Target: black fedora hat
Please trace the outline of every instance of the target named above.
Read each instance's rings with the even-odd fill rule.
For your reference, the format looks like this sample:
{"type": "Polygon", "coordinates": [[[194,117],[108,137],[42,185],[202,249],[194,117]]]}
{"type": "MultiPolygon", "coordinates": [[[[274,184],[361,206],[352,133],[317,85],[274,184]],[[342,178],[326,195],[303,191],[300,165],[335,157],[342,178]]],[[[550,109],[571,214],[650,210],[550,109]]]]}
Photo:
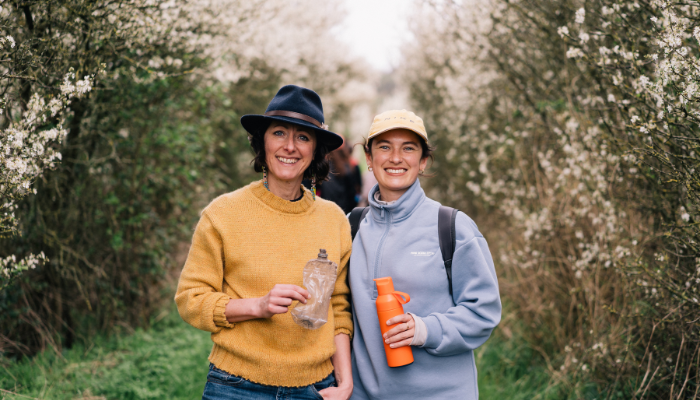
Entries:
{"type": "Polygon", "coordinates": [[[339,135],[328,130],[324,122],[323,109],[320,97],[312,90],[294,85],[286,85],[281,88],[269,104],[264,115],[245,115],[241,117],[241,125],[252,135],[262,134],[272,120],[288,122],[312,129],[316,134],[317,140],[326,144],[331,152],[343,144],[343,138],[339,135]]]}

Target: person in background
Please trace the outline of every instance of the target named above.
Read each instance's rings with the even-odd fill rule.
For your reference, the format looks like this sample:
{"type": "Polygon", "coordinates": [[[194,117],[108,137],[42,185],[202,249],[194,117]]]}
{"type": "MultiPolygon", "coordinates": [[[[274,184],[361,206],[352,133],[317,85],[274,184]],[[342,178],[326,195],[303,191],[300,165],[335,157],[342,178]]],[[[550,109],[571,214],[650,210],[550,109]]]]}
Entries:
{"type": "Polygon", "coordinates": [[[355,201],[356,207],[361,199],[363,187],[362,175],[360,169],[358,160],[352,155],[353,150],[353,146],[346,142],[343,147],[347,155],[350,165],[352,173],[355,192],[355,201]]]}
{"type": "Polygon", "coordinates": [[[377,180],[372,172],[368,170],[362,176],[362,189],[358,206],[361,207],[365,207],[369,205],[368,199],[370,190],[377,184],[377,180]]]}
{"type": "Polygon", "coordinates": [[[348,221],[340,208],[300,186],[304,176],[315,182],[323,180],[329,172],[326,154],[342,145],[342,137],[326,129],[320,97],[311,90],[292,85],[281,87],[263,115],[244,115],[240,121],[248,133],[254,153],[254,169],[263,173],[263,179],[217,198],[206,207],[195,230],[190,251],[180,278],[175,299],[181,317],[195,328],[210,332],[214,344],[209,358],[211,362],[202,399],[348,399],[353,389],[350,355],[350,338],[353,328],[348,299],[347,264],[352,248],[348,221]],[[320,249],[326,249],[329,259],[337,263],[338,270],[327,323],[315,331],[296,325],[288,311],[296,301],[306,303],[309,294],[303,287],[303,270],[307,261],[316,257],[320,249]]]}
{"type": "Polygon", "coordinates": [[[457,214],[454,230],[456,244],[452,262],[452,277],[451,288],[445,269],[438,237],[438,212],[441,204],[425,196],[418,179],[424,172],[432,151],[422,119],[407,110],[386,111],[375,117],[366,140],[365,151],[368,168],[379,182],[369,192],[369,211],[361,222],[354,240],[349,274],[355,330],[352,363],[354,388],[352,399],[478,399],[477,377],[473,351],[487,340],[501,319],[501,305],[496,272],[487,242],[471,219],[461,211],[457,214]],[[392,276],[395,289],[409,294],[411,299],[404,306],[405,313],[385,321],[378,320],[375,304],[378,294],[373,279],[392,276]],[[412,364],[394,368],[388,367],[384,347],[385,342],[393,348],[411,345],[414,359],[412,364]],[[382,337],[379,323],[390,325],[391,329],[382,337]]]}
{"type": "Polygon", "coordinates": [[[350,152],[351,148],[344,144],[344,145],[330,153],[330,159],[331,173],[328,180],[323,182],[320,186],[319,191],[319,195],[325,199],[338,204],[345,213],[349,213],[358,203],[358,194],[361,187],[359,168],[356,161],[353,163],[350,152]]]}

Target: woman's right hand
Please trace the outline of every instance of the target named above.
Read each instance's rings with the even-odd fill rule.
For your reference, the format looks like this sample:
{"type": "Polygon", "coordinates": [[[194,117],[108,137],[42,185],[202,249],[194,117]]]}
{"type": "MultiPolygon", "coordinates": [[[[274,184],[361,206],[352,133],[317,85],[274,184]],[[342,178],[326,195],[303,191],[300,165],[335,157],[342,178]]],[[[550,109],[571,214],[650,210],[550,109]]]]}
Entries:
{"type": "Polygon", "coordinates": [[[296,300],[306,304],[308,298],[310,298],[310,294],[304,289],[296,285],[286,284],[276,284],[266,295],[258,299],[258,318],[271,318],[273,315],[286,313],[294,300],[296,300]]]}

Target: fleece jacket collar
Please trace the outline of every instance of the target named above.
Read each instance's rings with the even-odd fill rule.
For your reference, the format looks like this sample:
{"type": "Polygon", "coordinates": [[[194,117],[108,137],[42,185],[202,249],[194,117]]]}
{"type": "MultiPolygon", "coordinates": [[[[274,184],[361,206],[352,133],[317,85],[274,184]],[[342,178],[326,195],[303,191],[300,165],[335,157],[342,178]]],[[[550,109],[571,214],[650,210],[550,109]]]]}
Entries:
{"type": "Polygon", "coordinates": [[[368,201],[371,208],[371,213],[375,221],[382,223],[394,223],[399,222],[409,217],[413,212],[426,198],[425,194],[420,185],[420,181],[416,179],[412,186],[394,203],[387,205],[380,204],[375,198],[375,193],[379,191],[378,183],[371,189],[368,197],[368,201]]]}

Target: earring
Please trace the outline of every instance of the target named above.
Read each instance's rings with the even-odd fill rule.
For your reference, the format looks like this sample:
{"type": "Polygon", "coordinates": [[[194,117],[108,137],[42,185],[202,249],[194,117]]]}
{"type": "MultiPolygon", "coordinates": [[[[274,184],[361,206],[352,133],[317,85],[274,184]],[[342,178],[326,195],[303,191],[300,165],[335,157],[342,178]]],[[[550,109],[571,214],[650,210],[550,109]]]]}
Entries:
{"type": "Polygon", "coordinates": [[[424,172],[424,170],[420,170],[419,173],[420,174],[422,175],[424,172]]]}
{"type": "Polygon", "coordinates": [[[311,187],[312,195],[313,200],[315,201],[316,197],[316,177],[314,173],[312,176],[312,183],[311,187]]]}
{"type": "Polygon", "coordinates": [[[372,172],[373,170],[373,168],[372,167],[368,167],[368,171],[372,172]]]}
{"type": "Polygon", "coordinates": [[[263,165],[262,169],[263,175],[263,183],[265,188],[269,191],[269,187],[267,178],[267,174],[266,169],[263,165]]]}

